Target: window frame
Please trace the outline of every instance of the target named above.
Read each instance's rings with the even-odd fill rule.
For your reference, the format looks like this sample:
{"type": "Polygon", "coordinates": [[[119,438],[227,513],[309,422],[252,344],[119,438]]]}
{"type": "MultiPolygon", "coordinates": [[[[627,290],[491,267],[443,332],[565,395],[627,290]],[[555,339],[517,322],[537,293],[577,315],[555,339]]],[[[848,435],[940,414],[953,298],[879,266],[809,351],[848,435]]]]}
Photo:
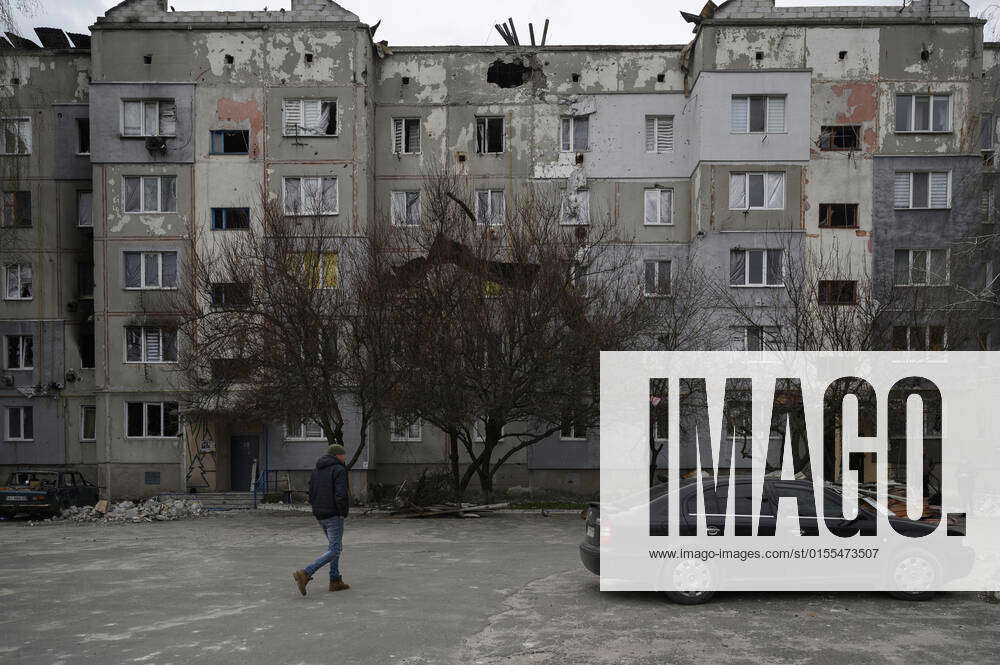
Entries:
{"type": "Polygon", "coordinates": [[[80,418],[80,442],[96,442],[97,418],[97,409],[96,405],[81,405],[80,418]],[[93,428],[93,435],[89,437],[87,435],[87,414],[89,410],[93,415],[93,420],[92,424],[93,428]]]}
{"type": "Polygon", "coordinates": [[[20,156],[31,155],[33,151],[33,143],[32,139],[33,125],[31,116],[10,116],[8,117],[0,117],[0,155],[5,156],[20,156]],[[15,134],[24,141],[25,148],[25,152],[10,152],[6,150],[7,123],[14,123],[18,128],[15,134]],[[27,128],[24,134],[21,133],[21,128],[20,123],[25,123],[27,128]]]}
{"type": "Polygon", "coordinates": [[[817,304],[824,306],[856,306],[858,303],[858,295],[857,290],[858,284],[858,280],[818,280],[817,287],[817,304]],[[828,286],[825,293],[823,286],[825,284],[849,284],[853,284],[852,293],[852,298],[850,302],[831,301],[829,298],[823,299],[824,294],[828,296],[833,288],[828,286]]]}
{"type": "Polygon", "coordinates": [[[744,257],[743,278],[743,284],[732,284],[732,272],[730,268],[729,288],[785,288],[784,280],[787,276],[786,250],[782,248],[741,248],[730,248],[730,262],[733,253],[743,253],[744,257]],[[767,282],[769,273],[768,258],[769,254],[774,251],[781,251],[781,283],[774,284],[767,282]],[[762,253],[761,267],[762,283],[750,283],[750,252],[758,252],[762,253]]]}
{"type": "Polygon", "coordinates": [[[339,205],[340,201],[338,176],[318,175],[302,175],[300,176],[282,176],[282,208],[284,216],[299,217],[326,216],[339,216],[339,205]],[[299,180],[299,198],[300,206],[305,199],[305,184],[306,180],[318,180],[321,204],[326,205],[322,194],[325,190],[324,181],[333,180],[335,207],[331,210],[324,209],[316,211],[307,211],[302,207],[303,212],[290,212],[288,208],[287,185],[288,180],[299,180]]]}
{"type": "Polygon", "coordinates": [[[174,175],[122,175],[122,209],[125,215],[159,214],[177,214],[177,183],[178,177],[174,175]],[[127,179],[139,179],[139,210],[127,210],[127,192],[126,183],[127,179]],[[163,205],[163,195],[164,191],[163,184],[163,179],[174,179],[174,210],[160,210],[159,207],[163,205]],[[158,210],[146,209],[146,181],[152,179],[157,181],[157,202],[158,210]]]}
{"type": "Polygon", "coordinates": [[[312,288],[319,290],[336,289],[340,287],[340,276],[339,251],[303,251],[296,254],[301,254],[303,271],[305,272],[311,269],[307,262],[309,259],[310,255],[316,255],[316,264],[315,268],[319,283],[318,284],[312,283],[312,288]],[[330,256],[334,257],[335,263],[333,276],[335,284],[331,285],[327,284],[327,261],[330,256]]]}
{"type": "Polygon", "coordinates": [[[847,125],[825,125],[821,126],[819,145],[820,152],[843,152],[861,150],[861,125],[853,124],[847,125]],[[854,147],[834,147],[834,138],[836,130],[845,129],[848,128],[854,131],[855,143],[854,147]],[[824,147],[824,137],[826,137],[826,147],[824,147]]]}
{"type": "Polygon", "coordinates": [[[136,440],[141,439],[174,439],[180,437],[182,430],[179,412],[179,403],[168,401],[126,401],[124,403],[124,438],[136,440]],[[128,409],[131,404],[141,404],[143,417],[142,426],[143,435],[129,435],[128,409]],[[149,406],[160,406],[160,435],[149,435],[149,410],[149,406]],[[177,433],[172,435],[163,434],[166,430],[168,405],[172,404],[177,414],[177,433]]]}
{"type": "Polygon", "coordinates": [[[421,190],[390,190],[390,220],[392,226],[402,228],[420,227],[422,219],[422,211],[421,190]],[[410,222],[407,216],[408,210],[406,199],[409,194],[416,194],[416,222],[410,222]],[[398,195],[402,195],[403,199],[402,211],[405,222],[401,223],[395,213],[400,209],[396,204],[394,200],[398,195]]]}
{"type": "Polygon", "coordinates": [[[4,263],[3,301],[32,301],[34,298],[34,275],[32,262],[17,262],[13,263],[4,263]],[[30,294],[27,298],[20,295],[13,297],[9,295],[8,287],[10,283],[10,270],[12,266],[17,266],[17,291],[19,295],[23,291],[24,283],[24,268],[27,267],[30,277],[30,294]]]}
{"type": "Polygon", "coordinates": [[[573,191],[564,190],[561,198],[560,207],[560,226],[586,226],[590,225],[590,200],[591,190],[588,188],[584,188],[573,191]],[[578,221],[567,221],[576,217],[567,217],[567,203],[570,196],[578,196],[581,209],[585,211],[585,218],[581,217],[578,221]]]}
{"type": "Polygon", "coordinates": [[[670,154],[674,152],[674,124],[675,116],[667,114],[646,114],[644,117],[644,124],[643,128],[645,144],[645,151],[647,155],[654,154],[661,155],[670,154]],[[661,122],[669,120],[670,126],[669,134],[670,146],[668,149],[660,150],[659,146],[660,130],[661,122]],[[652,145],[654,149],[650,150],[650,137],[648,134],[650,120],[653,124],[652,145]]]}
{"type": "Polygon", "coordinates": [[[891,332],[892,350],[896,351],[915,352],[932,352],[931,345],[932,338],[931,337],[932,329],[941,328],[942,336],[941,350],[948,350],[948,328],[944,325],[935,325],[927,324],[925,325],[911,325],[893,326],[891,332]],[[925,348],[921,349],[916,349],[912,348],[913,331],[918,329],[923,332],[925,348]],[[900,329],[906,330],[906,349],[901,349],[895,348],[895,332],[900,329]]]}
{"type": "Polygon", "coordinates": [[[766,93],[762,94],[751,94],[736,94],[731,96],[730,113],[730,135],[745,135],[788,134],[787,111],[787,95],[766,93]],[[745,99],[747,104],[747,112],[746,131],[733,131],[732,113],[733,103],[738,99],[745,99]],[[768,123],[771,100],[775,98],[779,98],[783,100],[784,106],[782,113],[782,130],[773,132],[768,130],[768,123]],[[764,98],[764,104],[763,114],[764,121],[764,129],[759,131],[751,131],[751,100],[754,98],[764,98]]]}
{"type": "Polygon", "coordinates": [[[590,149],[589,121],[591,115],[562,115],[560,118],[560,138],[559,140],[561,153],[575,153],[588,152],[590,149]],[[582,121],[586,123],[587,129],[586,146],[580,149],[576,144],[576,130],[578,121],[582,121]],[[568,148],[563,137],[568,135],[569,138],[568,148]],[[568,134],[563,127],[568,123],[569,127],[568,134]]]}
{"type": "Polygon", "coordinates": [[[505,153],[507,149],[506,132],[507,128],[506,117],[502,115],[478,115],[475,117],[476,145],[476,154],[485,155],[497,155],[505,153]],[[489,128],[491,123],[497,122],[498,120],[500,124],[500,150],[489,150],[490,136],[489,128]],[[483,126],[483,136],[482,143],[480,143],[480,126],[483,126]]]}
{"type": "Polygon", "coordinates": [[[894,177],[904,174],[909,175],[908,194],[909,205],[906,207],[898,207],[895,198],[895,178],[893,182],[894,189],[893,193],[894,203],[893,210],[950,210],[952,207],[952,171],[915,170],[917,171],[894,171],[894,177]],[[947,204],[944,206],[932,206],[932,193],[931,179],[934,174],[940,174],[943,173],[947,175],[947,204]],[[919,173],[926,173],[928,176],[927,199],[927,206],[913,206],[914,187],[913,184],[914,180],[914,176],[919,173]]]}
{"type": "Polygon", "coordinates": [[[392,147],[392,154],[399,155],[417,155],[421,154],[423,143],[421,134],[422,118],[418,116],[400,116],[391,118],[390,127],[390,144],[392,147]],[[406,151],[409,122],[410,124],[416,122],[417,146],[417,151],[406,151]],[[401,121],[402,125],[401,142],[397,151],[396,136],[396,123],[401,121]]]}
{"type": "Polygon", "coordinates": [[[395,443],[405,443],[422,442],[423,422],[421,418],[416,418],[411,422],[406,424],[405,431],[400,435],[401,430],[398,426],[399,422],[403,420],[400,416],[391,416],[389,427],[389,434],[390,442],[395,443]],[[415,436],[410,433],[415,429],[416,433],[415,436]]]}
{"type": "Polygon", "coordinates": [[[210,131],[209,150],[208,154],[211,156],[245,156],[250,154],[251,148],[250,129],[216,129],[210,131]],[[233,152],[224,150],[218,151],[215,149],[217,136],[221,136],[223,148],[225,143],[225,135],[228,133],[237,133],[246,134],[246,143],[245,141],[246,150],[233,152]]]}
{"type": "Polygon", "coordinates": [[[155,137],[175,138],[177,136],[176,129],[176,118],[177,110],[176,99],[158,98],[122,98],[119,105],[120,115],[120,125],[119,130],[121,138],[130,139],[137,139],[155,137]],[[125,107],[126,103],[138,103],[142,105],[141,120],[140,134],[126,134],[125,129],[125,107]],[[165,103],[174,105],[175,121],[175,131],[171,134],[162,133],[161,122],[162,116],[161,105],[165,103]],[[157,107],[157,125],[155,133],[149,133],[146,124],[146,117],[145,108],[147,103],[156,103],[157,107]]]}
{"type": "Polygon", "coordinates": [[[212,231],[244,231],[249,229],[250,225],[250,207],[210,207],[210,225],[212,231]],[[229,218],[232,212],[237,210],[246,212],[246,226],[239,226],[231,228],[229,218]],[[216,224],[216,212],[219,212],[222,224],[220,226],[216,224]]]}
{"type": "Polygon", "coordinates": [[[505,188],[488,188],[475,190],[476,198],[476,206],[475,210],[476,216],[476,223],[481,226],[494,227],[503,226],[506,218],[506,199],[505,188]],[[480,205],[481,201],[480,193],[487,192],[487,199],[489,202],[489,210],[487,211],[490,221],[484,221],[480,205]],[[499,215],[500,221],[492,221],[498,218],[493,209],[494,194],[500,194],[503,201],[503,209],[499,215]]]}
{"type": "Polygon", "coordinates": [[[158,250],[128,249],[122,251],[122,272],[124,289],[136,291],[145,290],[175,290],[179,288],[176,282],[180,281],[179,261],[180,255],[177,250],[158,250]],[[128,254],[140,254],[140,265],[139,286],[127,286],[128,277],[127,270],[127,258],[128,254]],[[163,258],[164,254],[175,254],[175,284],[171,286],[163,286],[163,258]],[[146,256],[158,255],[158,263],[157,272],[159,284],[155,286],[146,285],[146,256]]]}
{"type": "Polygon", "coordinates": [[[731,199],[731,185],[733,177],[743,176],[743,194],[746,205],[741,207],[732,207],[732,201],[729,202],[729,210],[734,211],[781,211],[785,210],[787,195],[786,187],[787,183],[786,171],[729,171],[730,179],[730,190],[729,194],[731,199]],[[780,207],[767,207],[767,176],[770,174],[779,174],[781,177],[781,192],[782,194],[780,207]],[[750,205],[750,176],[762,176],[764,191],[764,206],[754,206],[750,205]]]}
{"type": "Polygon", "coordinates": [[[902,93],[896,92],[894,99],[894,133],[903,134],[939,134],[954,133],[952,93],[902,93]],[[948,98],[948,117],[946,129],[933,129],[936,114],[934,102],[936,98],[948,98]],[[927,97],[929,106],[928,115],[928,129],[914,129],[916,118],[916,101],[917,97],[927,97]],[[898,110],[900,97],[910,97],[909,124],[911,128],[900,130],[899,125],[898,110]]]}
{"type": "Polygon", "coordinates": [[[179,363],[179,335],[177,329],[172,329],[161,326],[137,326],[127,325],[123,327],[124,339],[124,365],[154,365],[175,364],[179,363]],[[160,355],[161,360],[148,360],[147,331],[154,331],[158,331],[160,355]],[[139,330],[140,360],[129,360],[128,336],[130,330],[139,330]],[[171,360],[164,359],[165,354],[164,333],[172,331],[174,337],[173,348],[175,357],[171,360]]]}
{"type": "Polygon", "coordinates": [[[7,441],[26,442],[34,442],[34,432],[33,407],[29,405],[6,406],[5,431],[7,441]],[[11,424],[10,415],[15,410],[19,412],[20,432],[18,436],[14,436],[10,427],[11,424]],[[30,422],[31,432],[31,437],[25,436],[25,422],[30,422]],[[26,417],[26,413],[30,413],[30,417],[26,417]]]}
{"type": "Polygon", "coordinates": [[[819,203],[819,215],[818,228],[823,229],[840,229],[851,230],[860,228],[860,205],[857,203],[819,203]],[[824,223],[822,214],[824,206],[845,206],[847,210],[853,208],[854,212],[854,221],[853,225],[847,226],[840,226],[824,223]]]}
{"type": "MultiPolygon", "coordinates": [[[[305,97],[282,98],[282,136],[293,138],[335,138],[340,136],[341,125],[340,127],[339,104],[338,98],[334,97],[313,98],[305,97]],[[320,106],[320,114],[322,114],[322,105],[326,103],[334,105],[331,111],[335,130],[335,133],[303,133],[299,132],[288,133],[288,122],[286,116],[286,107],[291,102],[299,102],[299,119],[305,118],[305,102],[318,102],[320,106]]],[[[304,130],[304,126],[300,124],[296,126],[304,130]]]]}
{"type": "Polygon", "coordinates": [[[757,353],[782,350],[780,344],[776,343],[780,337],[780,327],[773,325],[768,326],[762,325],[741,325],[736,327],[740,332],[742,339],[740,351],[747,353],[757,353]],[[751,331],[755,330],[760,331],[759,336],[761,349],[751,349],[749,344],[751,331]]]}
{"type": "Polygon", "coordinates": [[[668,298],[672,296],[672,292],[674,271],[674,260],[666,258],[647,258],[643,260],[643,275],[642,280],[643,296],[646,298],[668,298]],[[660,282],[662,264],[666,263],[669,272],[668,279],[669,288],[667,293],[651,292],[647,291],[646,272],[646,267],[650,264],[655,264],[654,284],[658,285],[660,282]]]}
{"type": "Polygon", "coordinates": [[[34,204],[31,189],[11,189],[0,191],[0,228],[17,229],[28,229],[33,228],[34,214],[34,204]],[[12,214],[11,223],[7,223],[9,210],[12,214]]]}
{"type": "Polygon", "coordinates": [[[645,188],[643,199],[643,225],[653,227],[674,226],[674,188],[655,187],[657,188],[645,188]],[[669,222],[664,222],[660,221],[653,223],[647,221],[645,213],[647,201],[651,193],[656,193],[657,220],[663,220],[662,199],[662,193],[670,193],[670,199],[669,222]]]}
{"type": "Polygon", "coordinates": [[[951,275],[950,248],[898,248],[893,250],[893,287],[926,287],[947,286],[951,284],[951,275]],[[944,252],[946,270],[943,282],[931,282],[930,278],[932,274],[933,252],[944,252]],[[895,266],[895,255],[900,252],[907,252],[908,260],[907,279],[906,283],[900,283],[896,281],[895,266]],[[914,256],[915,252],[926,252],[926,258],[924,270],[925,281],[916,283],[913,279],[914,273],[914,256]]]}
{"type": "Polygon", "coordinates": [[[93,217],[93,190],[76,190],[76,200],[77,212],[76,216],[77,220],[77,228],[94,228],[93,217]],[[80,203],[81,199],[84,195],[89,195],[91,200],[90,209],[90,220],[89,224],[81,224],[81,207],[80,203]]]}
{"type": "Polygon", "coordinates": [[[326,441],[326,436],[323,434],[322,427],[313,422],[307,421],[302,421],[297,423],[284,423],[284,440],[288,441],[305,442],[326,441]],[[310,426],[315,426],[318,430],[318,436],[311,436],[309,433],[310,426]],[[296,431],[293,432],[292,425],[296,426],[296,431]]]}
{"type": "Polygon", "coordinates": [[[559,441],[587,441],[589,428],[581,424],[575,420],[572,420],[567,423],[560,423],[559,441]],[[582,428],[582,437],[580,435],[582,428]]]}
{"type": "Polygon", "coordinates": [[[4,369],[11,372],[32,371],[35,369],[34,362],[34,334],[27,334],[16,333],[4,335],[4,369]],[[10,355],[12,341],[17,343],[18,366],[10,366],[10,355]],[[30,340],[31,352],[30,356],[31,364],[26,364],[27,353],[24,339],[30,340]]]}

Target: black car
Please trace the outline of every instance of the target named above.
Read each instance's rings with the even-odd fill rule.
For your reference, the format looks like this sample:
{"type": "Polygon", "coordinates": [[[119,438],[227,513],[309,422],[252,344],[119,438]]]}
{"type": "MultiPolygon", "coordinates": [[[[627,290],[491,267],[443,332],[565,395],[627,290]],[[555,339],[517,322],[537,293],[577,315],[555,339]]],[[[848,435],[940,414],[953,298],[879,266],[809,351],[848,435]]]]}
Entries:
{"type": "MultiPolygon", "coordinates": [[[[933,597],[934,591],[924,590],[938,582],[961,578],[970,572],[974,557],[972,550],[957,543],[949,552],[949,568],[940,564],[941,557],[923,547],[915,537],[902,551],[888,551],[886,559],[893,569],[889,572],[900,586],[914,590],[890,592],[895,597],[910,600],[925,600],[933,597]]],[[[799,535],[808,535],[818,533],[812,482],[807,480],[769,480],[765,485],[759,519],[760,529],[773,528],[777,521],[777,501],[771,493],[798,497],[800,509],[799,535]]],[[[682,531],[696,528],[698,482],[688,480],[683,482],[677,492],[669,492],[664,484],[649,489],[649,536],[667,535],[668,497],[677,497],[682,531]]],[[[859,527],[873,527],[881,512],[902,534],[913,537],[929,534],[937,528],[936,524],[902,520],[872,500],[863,498],[859,502],[857,518],[852,520],[824,518],[830,532],[852,534],[859,527]]],[[[716,593],[711,588],[711,564],[691,559],[678,563],[672,573],[675,582],[680,574],[685,581],[695,580],[694,591],[666,591],[667,598],[683,604],[699,604],[707,601],[716,593]]],[[[600,503],[591,503],[586,514],[586,536],[579,548],[582,562],[587,570],[599,576],[601,547],[611,547],[611,533],[601,532],[600,503]]],[[[735,527],[749,529],[752,518],[752,479],[748,477],[733,478],[735,527]]],[[[725,516],[713,506],[714,494],[706,487],[705,504],[707,536],[718,535],[725,526],[725,516]]],[[[836,487],[826,486],[823,491],[826,514],[838,514],[843,496],[836,487]]],[[[960,525],[948,524],[948,535],[964,536],[960,525]]],[[[757,571],[751,579],[762,581],[769,578],[757,571]]],[[[884,569],[872,569],[882,574],[884,569]]]]}
{"type": "Polygon", "coordinates": [[[10,473],[6,484],[0,487],[0,516],[10,517],[20,514],[48,516],[59,515],[63,509],[73,506],[94,505],[98,499],[98,488],[77,471],[55,468],[23,468],[10,473]]]}

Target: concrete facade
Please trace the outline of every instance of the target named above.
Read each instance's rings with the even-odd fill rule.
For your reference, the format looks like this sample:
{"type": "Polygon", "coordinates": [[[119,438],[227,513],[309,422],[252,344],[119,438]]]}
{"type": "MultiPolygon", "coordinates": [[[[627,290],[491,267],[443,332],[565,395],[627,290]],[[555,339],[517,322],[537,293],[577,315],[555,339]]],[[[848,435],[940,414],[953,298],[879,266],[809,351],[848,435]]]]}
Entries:
{"type": "MultiPolygon", "coordinates": [[[[36,334],[34,373],[10,372],[14,386],[0,386],[4,406],[34,405],[35,443],[3,441],[0,463],[85,464],[109,496],[134,496],[187,488],[242,489],[247,459],[257,459],[257,469],[290,473],[299,483],[326,442],[288,438],[282,423],[215,423],[205,428],[181,427],[178,436],[125,436],[127,403],[184,403],[183,388],[169,363],[125,363],[125,325],[154,325],[168,309],[170,288],[126,288],[125,252],[175,252],[182,280],[185,255],[232,232],[211,231],[211,207],[253,206],[260,188],[279,199],[283,176],[336,176],[339,206],[328,222],[345,239],[363,235],[369,219],[388,208],[392,190],[420,191],[428,173],[440,167],[464,177],[471,186],[512,191],[530,181],[587,188],[592,216],[607,216],[621,237],[637,240],[644,260],[700,261],[718,284],[727,286],[733,250],[782,249],[787,264],[815,254],[835,257],[842,273],[859,280],[891,278],[896,250],[949,248],[984,224],[982,186],[992,187],[994,164],[981,154],[979,128],[983,114],[993,112],[1000,73],[997,45],[982,42],[982,24],[961,0],[915,0],[904,9],[881,7],[775,8],[773,0],[734,0],[706,7],[695,21],[695,38],[687,46],[403,47],[376,45],[360,18],[328,0],[293,0],[290,11],[172,12],[164,0],[128,0],[96,20],[90,49],[4,51],[22,75],[13,99],[33,118],[34,148],[30,156],[2,157],[29,169],[34,231],[13,231],[35,266],[33,299],[2,301],[0,334],[36,334]],[[894,206],[895,175],[909,170],[951,173],[948,206],[927,210],[900,210],[894,206]],[[320,136],[284,136],[283,99],[336,100],[336,133],[320,136]],[[145,138],[124,135],[124,103],[135,99],[171,103],[174,130],[151,150],[145,138]],[[940,131],[896,132],[897,95],[916,94],[948,98],[948,127],[940,131]],[[170,210],[126,212],[125,177],[170,177],[176,201],[170,210]],[[779,186],[760,207],[734,198],[733,182],[754,173],[779,186]],[[503,151],[485,155],[476,151],[476,122],[479,117],[503,118],[503,151]],[[393,122],[401,118],[419,119],[420,150],[395,154],[393,122]],[[644,198],[648,190],[670,190],[670,224],[646,224],[644,198]],[[212,130],[247,130],[246,154],[215,154],[211,148],[212,130]],[[587,149],[562,149],[561,122],[565,117],[588,123],[587,149]],[[93,262],[96,288],[89,301],[74,299],[77,261],[93,262]],[[658,118],[671,124],[670,148],[648,150],[646,127],[658,118]],[[831,205],[852,207],[855,224],[832,228],[819,217],[831,205]],[[76,228],[76,201],[81,191],[92,191],[92,230],[76,228]],[[96,407],[95,442],[80,442],[82,405],[96,407]],[[90,117],[90,155],[76,155],[78,119],[90,117]],[[852,145],[830,150],[829,128],[850,128],[852,145]],[[80,340],[96,340],[95,368],[81,368],[80,340]],[[497,68],[517,72],[520,80],[495,82],[497,68]],[[28,385],[51,385],[46,395],[25,394],[28,385]],[[766,98],[766,116],[753,120],[757,103],[766,98]]],[[[550,438],[513,456],[496,483],[587,495],[598,488],[599,432],[573,439],[550,438]]],[[[385,422],[372,428],[355,487],[391,483],[447,464],[447,441],[427,425],[418,440],[394,441],[385,422]]],[[[772,286],[745,286],[747,296],[773,307],[772,286]]],[[[357,415],[349,412],[345,430],[354,448],[357,415]]],[[[720,313],[720,329],[746,325],[720,313]]],[[[3,246],[5,264],[18,255],[3,246]]]]}

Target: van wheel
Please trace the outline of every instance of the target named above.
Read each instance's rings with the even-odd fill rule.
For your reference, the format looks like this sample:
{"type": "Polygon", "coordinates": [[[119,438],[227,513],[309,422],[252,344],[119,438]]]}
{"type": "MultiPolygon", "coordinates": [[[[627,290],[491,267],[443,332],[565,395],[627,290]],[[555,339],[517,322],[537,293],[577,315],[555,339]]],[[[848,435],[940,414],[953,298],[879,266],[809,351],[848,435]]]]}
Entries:
{"type": "Polygon", "coordinates": [[[669,591],[664,593],[666,597],[674,603],[685,605],[696,605],[706,603],[717,593],[713,591],[669,591]]]}

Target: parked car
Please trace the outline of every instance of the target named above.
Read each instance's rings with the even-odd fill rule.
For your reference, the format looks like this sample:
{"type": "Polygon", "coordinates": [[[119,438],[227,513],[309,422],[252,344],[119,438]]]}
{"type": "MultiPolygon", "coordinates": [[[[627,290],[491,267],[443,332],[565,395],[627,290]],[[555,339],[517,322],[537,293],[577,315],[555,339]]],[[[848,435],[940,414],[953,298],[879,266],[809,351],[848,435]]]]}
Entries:
{"type": "Polygon", "coordinates": [[[42,515],[47,516],[60,514],[62,510],[71,506],[94,505],[98,499],[98,488],[76,471],[56,468],[23,468],[10,473],[5,485],[0,486],[0,516],[12,516],[20,514],[42,515]]]}
{"type": "MultiPolygon", "coordinates": [[[[881,513],[898,531],[915,539],[898,549],[887,551],[884,560],[897,585],[911,590],[890,592],[894,597],[910,600],[927,600],[934,596],[934,592],[927,589],[939,582],[965,577],[973,567],[974,551],[955,542],[948,559],[951,565],[947,568],[940,563],[941,557],[926,549],[915,537],[935,531],[937,524],[903,520],[872,500],[863,498],[859,502],[857,518],[853,520],[825,519],[830,532],[844,531],[851,534],[859,526],[873,526],[881,513]]],[[[689,479],[682,483],[678,491],[670,493],[664,484],[649,489],[649,536],[667,535],[668,498],[675,497],[679,501],[681,530],[695,530],[697,510],[696,493],[699,484],[689,479]]],[[[687,558],[676,564],[671,574],[673,579],[703,581],[702,587],[697,590],[664,592],[669,599],[682,604],[698,604],[706,602],[715,595],[710,582],[718,572],[711,563],[687,558]]],[[[601,530],[600,503],[591,503],[587,511],[585,539],[579,547],[582,563],[587,570],[599,576],[601,548],[612,546],[610,533],[601,530]]],[[[818,533],[812,482],[807,480],[773,480],[768,485],[781,491],[783,496],[796,495],[799,499],[801,536],[818,533]]],[[[751,477],[738,477],[733,480],[735,527],[748,529],[751,520],[752,482],[751,477]]],[[[718,535],[725,526],[725,517],[709,507],[705,520],[708,536],[718,535]]],[[[771,511],[761,510],[760,524],[777,522],[777,501],[765,487],[763,502],[771,511]]],[[[827,486],[824,490],[824,503],[839,510],[843,496],[835,487],[827,486]]],[[[747,579],[759,583],[767,580],[772,572],[778,577],[786,572],[780,568],[765,571],[749,569],[747,579]]],[[[948,535],[964,536],[961,525],[948,524],[948,535]]],[[[873,568],[873,579],[887,570],[873,568]]],[[[837,579],[831,567],[830,577],[837,579]]],[[[715,499],[709,493],[708,503],[715,499]]]]}

